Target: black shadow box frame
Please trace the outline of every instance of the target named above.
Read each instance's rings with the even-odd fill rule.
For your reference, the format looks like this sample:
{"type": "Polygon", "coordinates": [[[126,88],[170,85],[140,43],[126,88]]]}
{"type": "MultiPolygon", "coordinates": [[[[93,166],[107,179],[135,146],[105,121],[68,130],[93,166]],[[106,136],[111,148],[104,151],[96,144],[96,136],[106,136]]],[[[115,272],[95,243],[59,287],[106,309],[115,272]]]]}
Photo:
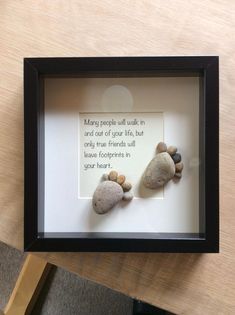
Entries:
{"type": "Polygon", "coordinates": [[[202,56],[200,57],[105,57],[71,58],[24,58],[24,136],[25,146],[24,151],[25,155],[24,174],[24,251],[54,251],[137,252],[219,252],[219,83],[218,56],[202,56]],[[39,233],[38,228],[44,219],[39,217],[39,211],[43,211],[44,201],[44,77],[114,77],[116,76],[122,77],[151,76],[199,76],[200,80],[199,129],[199,154],[200,158],[199,177],[200,233],[195,234],[165,233],[39,233]]]}

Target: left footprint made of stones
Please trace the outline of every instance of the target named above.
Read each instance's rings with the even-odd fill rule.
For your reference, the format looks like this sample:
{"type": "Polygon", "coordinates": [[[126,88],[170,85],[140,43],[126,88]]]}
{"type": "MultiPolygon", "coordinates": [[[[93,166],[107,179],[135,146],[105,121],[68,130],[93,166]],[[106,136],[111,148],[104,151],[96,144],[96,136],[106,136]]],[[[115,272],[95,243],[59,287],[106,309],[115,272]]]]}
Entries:
{"type": "Polygon", "coordinates": [[[124,175],[118,175],[117,171],[112,171],[108,174],[104,174],[102,178],[103,181],[98,185],[93,195],[92,203],[94,211],[98,214],[104,214],[108,212],[117,204],[122,200],[126,201],[130,201],[134,198],[130,191],[132,187],[131,183],[127,182],[124,175]]]}
{"type": "Polygon", "coordinates": [[[168,149],[164,142],[160,142],[157,146],[156,150],[157,152],[156,156],[151,160],[146,169],[143,176],[143,185],[147,188],[152,189],[156,189],[163,186],[168,183],[171,179],[176,178],[180,179],[182,175],[183,165],[181,161],[181,155],[177,152],[177,148],[174,146],[169,146],[168,149]]]}

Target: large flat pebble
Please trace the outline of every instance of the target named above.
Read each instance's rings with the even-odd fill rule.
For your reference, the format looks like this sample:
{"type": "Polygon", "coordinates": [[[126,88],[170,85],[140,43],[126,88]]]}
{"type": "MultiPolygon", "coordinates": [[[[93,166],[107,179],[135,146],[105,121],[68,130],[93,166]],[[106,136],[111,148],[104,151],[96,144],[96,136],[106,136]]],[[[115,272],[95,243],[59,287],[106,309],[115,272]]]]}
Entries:
{"type": "Polygon", "coordinates": [[[123,197],[123,190],[121,186],[115,182],[113,181],[104,181],[98,185],[94,193],[92,202],[94,211],[99,214],[103,214],[106,213],[112,209],[123,197]]]}

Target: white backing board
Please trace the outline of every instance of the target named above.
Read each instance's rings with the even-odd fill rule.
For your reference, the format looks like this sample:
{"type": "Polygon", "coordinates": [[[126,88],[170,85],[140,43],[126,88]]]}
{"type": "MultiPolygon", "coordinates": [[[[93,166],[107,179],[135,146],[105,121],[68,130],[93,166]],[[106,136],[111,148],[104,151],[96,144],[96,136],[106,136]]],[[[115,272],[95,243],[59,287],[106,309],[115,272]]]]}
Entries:
{"type": "MultiPolygon", "coordinates": [[[[199,78],[193,77],[160,77],[158,78],[71,78],[61,79],[49,78],[45,80],[45,199],[44,232],[180,232],[199,233],[199,184],[198,180],[199,152],[199,78]],[[183,158],[184,166],[183,177],[179,183],[170,182],[165,186],[163,195],[158,199],[148,195],[144,198],[136,198],[127,205],[121,204],[106,215],[101,216],[94,213],[91,204],[91,199],[86,197],[79,198],[80,186],[80,149],[79,142],[80,136],[79,115],[99,113],[126,113],[154,113],[162,113],[164,123],[162,139],[156,134],[156,144],[150,149],[154,157],[155,146],[159,140],[164,140],[169,145],[176,145],[183,158]]],[[[131,163],[125,171],[127,178],[131,178],[132,166],[131,163]]],[[[87,180],[96,181],[91,174],[87,180]]],[[[142,144],[142,151],[146,150],[147,145],[142,144]]],[[[154,136],[155,127],[152,131],[154,136]]]]}

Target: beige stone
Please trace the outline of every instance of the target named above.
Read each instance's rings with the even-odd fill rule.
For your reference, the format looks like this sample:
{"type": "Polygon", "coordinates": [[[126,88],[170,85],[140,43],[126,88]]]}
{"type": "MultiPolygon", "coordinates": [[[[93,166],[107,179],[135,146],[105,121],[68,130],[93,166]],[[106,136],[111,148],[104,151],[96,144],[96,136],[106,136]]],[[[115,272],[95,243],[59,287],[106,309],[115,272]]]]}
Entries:
{"type": "Polygon", "coordinates": [[[182,173],[180,172],[176,172],[174,176],[178,178],[181,178],[182,177],[182,173]]]}
{"type": "Polygon", "coordinates": [[[182,172],[184,166],[182,162],[177,163],[175,164],[175,168],[176,172],[182,172]]]}
{"type": "Polygon", "coordinates": [[[156,148],[157,153],[166,152],[167,151],[167,147],[165,143],[163,142],[159,142],[156,148]]]}
{"type": "Polygon", "coordinates": [[[167,151],[170,155],[174,155],[177,151],[177,147],[175,146],[169,146],[167,150],[167,151]]]}
{"type": "Polygon", "coordinates": [[[109,174],[109,179],[112,181],[117,181],[118,173],[115,171],[111,171],[109,174]]]}
{"type": "Polygon", "coordinates": [[[121,185],[125,182],[125,178],[126,179],[124,175],[119,175],[117,178],[117,183],[121,185]]]}
{"type": "Polygon", "coordinates": [[[143,176],[143,182],[144,186],[151,189],[155,189],[161,187],[167,183],[168,181],[172,179],[175,173],[175,165],[171,157],[167,152],[163,152],[158,154],[152,159],[147,167],[143,176]]]}
{"type": "Polygon", "coordinates": [[[122,185],[123,191],[126,192],[130,190],[131,190],[132,186],[132,184],[128,182],[124,182],[122,185]]]}

